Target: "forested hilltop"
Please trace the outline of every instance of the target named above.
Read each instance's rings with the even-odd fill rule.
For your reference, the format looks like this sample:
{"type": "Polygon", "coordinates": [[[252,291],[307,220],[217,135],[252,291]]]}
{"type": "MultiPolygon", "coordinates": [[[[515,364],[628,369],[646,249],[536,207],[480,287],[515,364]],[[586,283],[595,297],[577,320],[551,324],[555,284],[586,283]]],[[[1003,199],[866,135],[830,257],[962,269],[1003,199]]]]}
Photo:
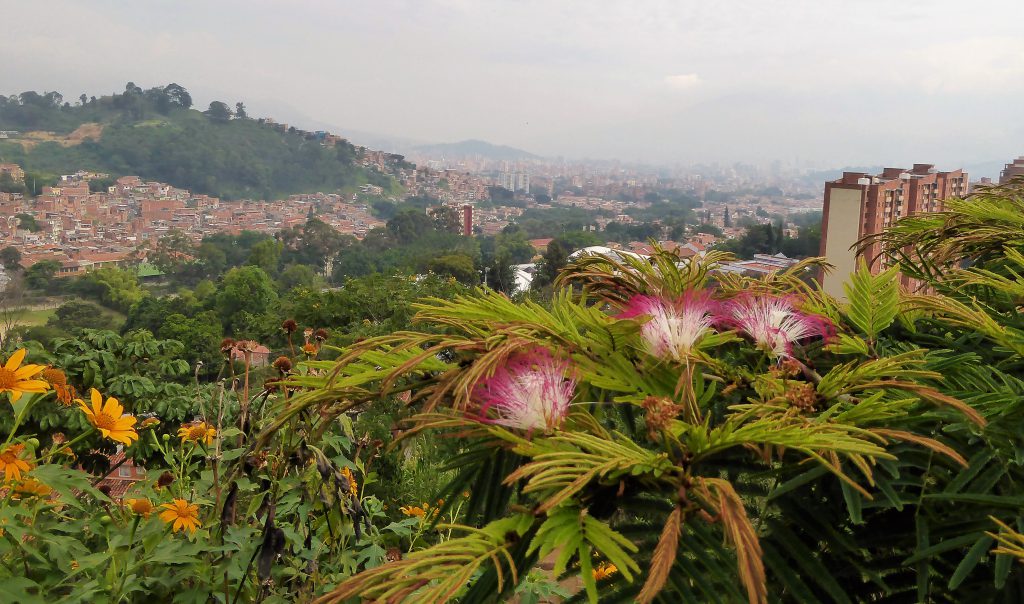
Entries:
{"type": "Polygon", "coordinates": [[[295,193],[351,189],[367,182],[393,191],[398,186],[391,176],[360,165],[361,149],[333,136],[325,143],[323,134],[305,132],[262,119],[252,119],[246,114],[244,104],[236,103],[233,109],[223,102],[213,101],[205,112],[193,108],[193,101],[187,90],[176,83],[144,90],[129,81],[123,93],[100,97],[81,95],[75,102],[66,101],[61,93],[28,91],[17,95],[0,96],[0,131],[18,132],[0,140],[0,162],[20,163],[27,172],[48,176],[86,169],[118,175],[130,174],[221,198],[279,198],[295,193]]]}

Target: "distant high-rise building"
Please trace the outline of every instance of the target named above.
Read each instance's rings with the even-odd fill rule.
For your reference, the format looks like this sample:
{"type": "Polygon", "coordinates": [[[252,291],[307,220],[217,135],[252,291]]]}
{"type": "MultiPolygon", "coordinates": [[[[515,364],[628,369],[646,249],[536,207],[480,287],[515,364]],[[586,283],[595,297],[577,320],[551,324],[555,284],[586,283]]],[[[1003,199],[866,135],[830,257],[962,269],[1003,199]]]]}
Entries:
{"type": "Polygon", "coordinates": [[[504,188],[514,192],[521,192],[528,193],[530,188],[530,174],[524,171],[506,171],[501,172],[499,179],[499,185],[504,188]]]}
{"type": "MultiPolygon", "coordinates": [[[[843,285],[856,268],[859,257],[856,253],[857,242],[864,236],[880,232],[900,218],[913,214],[943,211],[945,199],[965,196],[968,192],[968,175],[962,170],[939,172],[930,164],[914,164],[913,169],[885,168],[881,174],[874,175],[858,172],[844,172],[841,179],[825,183],[824,202],[820,252],[836,269],[825,277],[822,285],[825,292],[840,298],[844,297],[843,285]]],[[[871,270],[876,272],[888,268],[888,260],[881,257],[879,244],[873,244],[865,250],[864,256],[871,270]]],[[[908,287],[916,286],[908,277],[903,277],[903,284],[908,287]]]]}
{"type": "Polygon", "coordinates": [[[1000,175],[1000,184],[1005,184],[1011,179],[1017,176],[1024,176],[1024,155],[1016,159],[1011,163],[1006,164],[1000,175]]]}

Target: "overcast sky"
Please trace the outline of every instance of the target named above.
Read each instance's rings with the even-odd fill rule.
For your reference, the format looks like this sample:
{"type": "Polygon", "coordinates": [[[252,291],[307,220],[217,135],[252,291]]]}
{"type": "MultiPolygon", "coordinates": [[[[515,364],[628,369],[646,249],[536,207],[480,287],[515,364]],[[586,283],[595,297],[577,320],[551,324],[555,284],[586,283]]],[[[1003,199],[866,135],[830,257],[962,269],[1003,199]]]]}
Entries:
{"type": "Polygon", "coordinates": [[[0,0],[5,25],[0,36],[0,93],[56,89],[71,97],[121,91],[129,79],[144,88],[175,81],[189,89],[198,102],[244,100],[253,115],[270,115],[304,126],[326,125],[430,142],[478,138],[550,156],[613,158],[656,162],[810,160],[822,165],[939,163],[944,168],[955,164],[1008,159],[1024,152],[1024,2],[917,0],[710,1],[672,0],[243,0],[0,0]]]}

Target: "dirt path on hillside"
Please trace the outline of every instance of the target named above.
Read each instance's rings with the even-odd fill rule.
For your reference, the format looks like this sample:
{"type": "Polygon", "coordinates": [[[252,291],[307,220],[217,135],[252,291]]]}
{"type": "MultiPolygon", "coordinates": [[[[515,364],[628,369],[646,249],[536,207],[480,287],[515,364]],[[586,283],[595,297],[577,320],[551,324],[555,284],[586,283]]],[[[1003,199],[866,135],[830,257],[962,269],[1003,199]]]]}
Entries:
{"type": "Polygon", "coordinates": [[[14,138],[9,140],[21,144],[27,151],[42,142],[55,142],[64,147],[70,147],[79,145],[86,140],[97,140],[101,138],[104,125],[96,122],[84,123],[66,136],[47,131],[31,131],[23,133],[19,138],[14,138]]]}

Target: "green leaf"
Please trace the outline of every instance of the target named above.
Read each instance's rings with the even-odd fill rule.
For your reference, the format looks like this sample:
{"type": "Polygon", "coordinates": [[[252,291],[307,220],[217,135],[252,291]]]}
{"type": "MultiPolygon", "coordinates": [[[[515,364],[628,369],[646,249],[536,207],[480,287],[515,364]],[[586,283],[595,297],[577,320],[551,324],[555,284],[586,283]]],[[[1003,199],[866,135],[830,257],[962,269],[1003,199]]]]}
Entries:
{"type": "Polygon", "coordinates": [[[978,564],[983,556],[987,553],[995,539],[986,535],[982,535],[974,544],[959,564],[950,579],[948,585],[949,589],[953,590],[959,587],[964,580],[978,564]]]}
{"type": "Polygon", "coordinates": [[[870,341],[874,341],[878,335],[893,323],[898,312],[900,296],[899,285],[899,274],[895,267],[873,276],[862,259],[858,269],[844,286],[849,302],[846,315],[849,319],[870,341]]]}

